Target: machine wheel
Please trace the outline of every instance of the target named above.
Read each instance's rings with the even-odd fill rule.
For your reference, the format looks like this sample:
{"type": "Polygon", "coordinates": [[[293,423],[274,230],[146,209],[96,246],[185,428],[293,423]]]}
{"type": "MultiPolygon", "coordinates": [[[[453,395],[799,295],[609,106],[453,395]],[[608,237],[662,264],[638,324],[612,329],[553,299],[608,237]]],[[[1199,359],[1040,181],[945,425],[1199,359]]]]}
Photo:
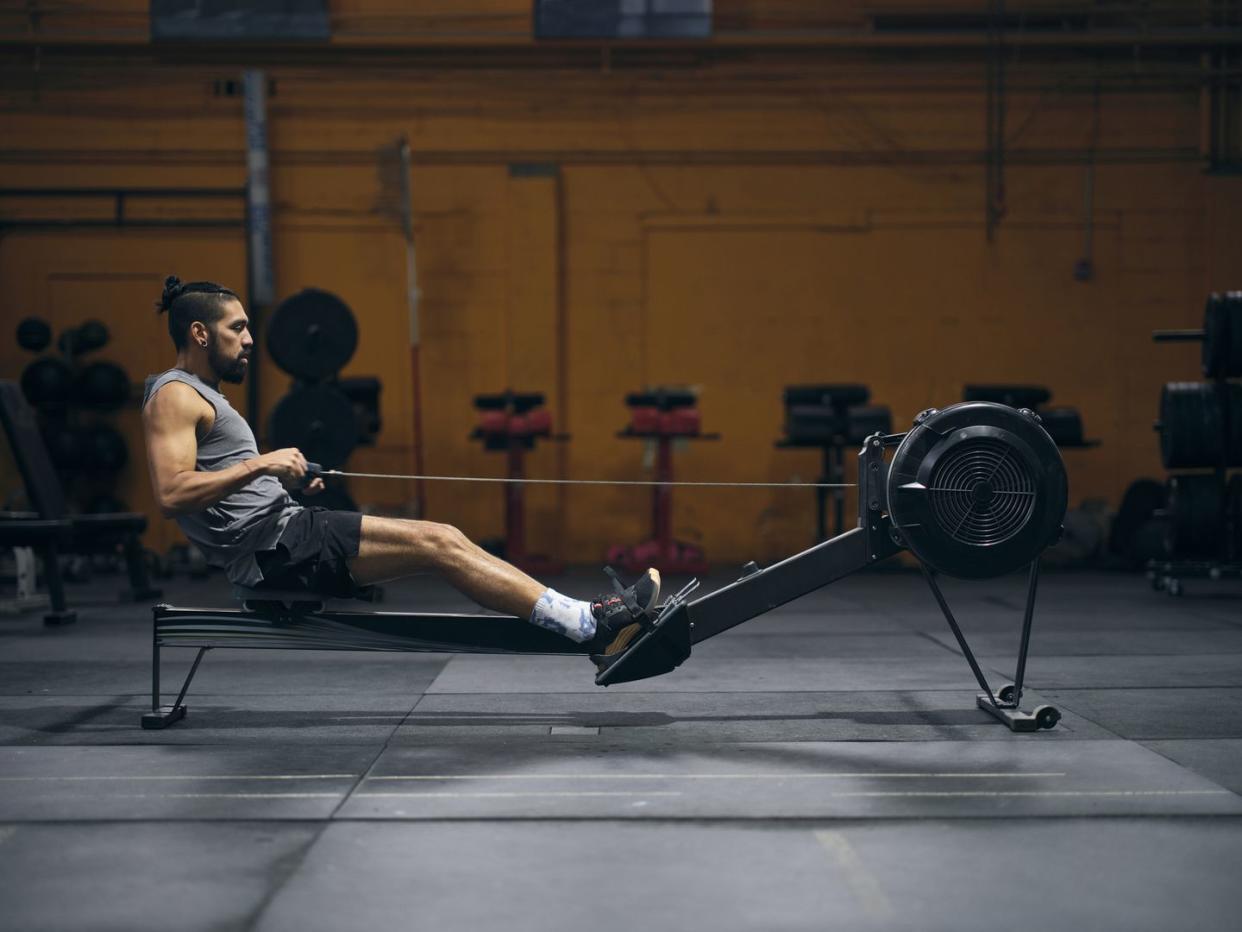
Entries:
{"type": "Polygon", "coordinates": [[[1014,684],[1006,684],[999,689],[997,693],[997,698],[1000,702],[1008,704],[1013,702],[1015,697],[1015,688],[1014,684]]]}
{"type": "Polygon", "coordinates": [[[1049,705],[1039,706],[1034,712],[1037,727],[1041,729],[1050,729],[1056,726],[1062,716],[1058,709],[1049,705]]]}

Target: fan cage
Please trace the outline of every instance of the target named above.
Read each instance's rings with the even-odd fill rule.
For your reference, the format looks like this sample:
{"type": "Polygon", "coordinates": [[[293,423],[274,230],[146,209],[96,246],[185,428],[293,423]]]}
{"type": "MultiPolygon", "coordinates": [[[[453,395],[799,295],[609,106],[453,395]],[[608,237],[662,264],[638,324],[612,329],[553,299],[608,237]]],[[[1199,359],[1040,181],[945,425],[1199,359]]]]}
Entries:
{"type": "Polygon", "coordinates": [[[932,511],[939,526],[951,540],[968,546],[985,547],[997,545],[1019,533],[1029,522],[1034,512],[1037,495],[1035,482],[1017,451],[1010,445],[994,438],[974,438],[957,444],[936,463],[927,490],[932,511]]]}

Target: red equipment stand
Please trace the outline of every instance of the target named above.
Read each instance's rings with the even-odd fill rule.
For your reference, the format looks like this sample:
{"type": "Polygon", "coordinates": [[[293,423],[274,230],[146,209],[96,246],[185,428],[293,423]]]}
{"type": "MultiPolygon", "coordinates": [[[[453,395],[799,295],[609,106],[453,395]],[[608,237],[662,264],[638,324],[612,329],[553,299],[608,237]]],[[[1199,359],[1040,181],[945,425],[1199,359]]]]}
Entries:
{"type": "MultiPolygon", "coordinates": [[[[674,480],[672,446],[675,439],[700,440],[719,440],[720,433],[706,434],[700,432],[701,417],[697,407],[697,396],[686,390],[658,389],[652,392],[627,395],[626,403],[631,409],[631,422],[625,430],[618,433],[618,437],[651,440],[656,442],[656,481],[667,484],[674,480]]],[[[641,573],[651,566],[667,574],[704,575],[709,569],[703,550],[698,546],[673,539],[672,526],[672,488],[667,485],[656,485],[652,493],[652,538],[635,546],[615,545],[608,550],[607,560],[631,574],[641,573]]]]}
{"type": "MultiPolygon", "coordinates": [[[[564,440],[563,436],[552,436],[550,412],[543,408],[544,396],[538,393],[517,393],[508,390],[504,394],[476,396],[474,404],[480,412],[478,425],[470,438],[483,440],[485,450],[506,453],[509,479],[525,479],[525,456],[535,445],[537,438],[564,440]]],[[[525,518],[524,483],[512,482],[504,484],[505,531],[502,558],[525,572],[537,575],[553,575],[563,572],[564,564],[548,556],[528,553],[525,544],[525,518]]]]}

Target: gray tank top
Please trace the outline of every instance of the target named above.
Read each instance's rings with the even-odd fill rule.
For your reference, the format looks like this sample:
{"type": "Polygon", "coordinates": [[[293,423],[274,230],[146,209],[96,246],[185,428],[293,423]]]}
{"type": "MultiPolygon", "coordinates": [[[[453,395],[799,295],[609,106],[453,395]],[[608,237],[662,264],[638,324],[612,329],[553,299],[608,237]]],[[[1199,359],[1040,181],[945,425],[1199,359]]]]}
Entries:
{"type": "MultiPolygon", "coordinates": [[[[263,578],[255,559],[255,553],[273,548],[290,517],[302,509],[274,476],[260,476],[204,511],[176,516],[175,520],[190,541],[200,548],[209,563],[224,568],[231,583],[252,586],[263,578]]],[[[143,406],[169,382],[180,381],[194,388],[215,410],[214,423],[207,435],[198,441],[196,470],[216,471],[259,455],[255,438],[248,424],[221,393],[191,373],[176,368],[146,378],[143,406]]]]}

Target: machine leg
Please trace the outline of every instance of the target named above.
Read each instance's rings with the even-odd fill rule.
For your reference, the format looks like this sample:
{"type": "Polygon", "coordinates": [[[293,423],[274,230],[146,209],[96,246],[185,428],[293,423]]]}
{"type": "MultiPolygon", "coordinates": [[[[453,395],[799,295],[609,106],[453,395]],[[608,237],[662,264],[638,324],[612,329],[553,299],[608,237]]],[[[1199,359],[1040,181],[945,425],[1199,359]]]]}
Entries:
{"type": "Polygon", "coordinates": [[[1029,713],[1019,710],[1019,705],[1029,643],[1038,574],[1038,561],[1032,563],[1028,579],[1028,593],[1015,682],[1004,686],[994,692],[989,685],[930,570],[920,560],[920,565],[936,600],[944,615],[982,691],[976,698],[977,707],[987,712],[1016,732],[1032,732],[1053,727],[1060,721],[1061,713],[1051,705],[1039,706],[1029,713]]]}
{"type": "Polygon", "coordinates": [[[204,655],[211,648],[207,647],[200,648],[174,704],[170,706],[160,706],[160,647],[157,639],[153,639],[152,711],[142,716],[141,723],[142,727],[149,730],[166,728],[185,717],[187,709],[183,703],[186,693],[204,655]]]}

